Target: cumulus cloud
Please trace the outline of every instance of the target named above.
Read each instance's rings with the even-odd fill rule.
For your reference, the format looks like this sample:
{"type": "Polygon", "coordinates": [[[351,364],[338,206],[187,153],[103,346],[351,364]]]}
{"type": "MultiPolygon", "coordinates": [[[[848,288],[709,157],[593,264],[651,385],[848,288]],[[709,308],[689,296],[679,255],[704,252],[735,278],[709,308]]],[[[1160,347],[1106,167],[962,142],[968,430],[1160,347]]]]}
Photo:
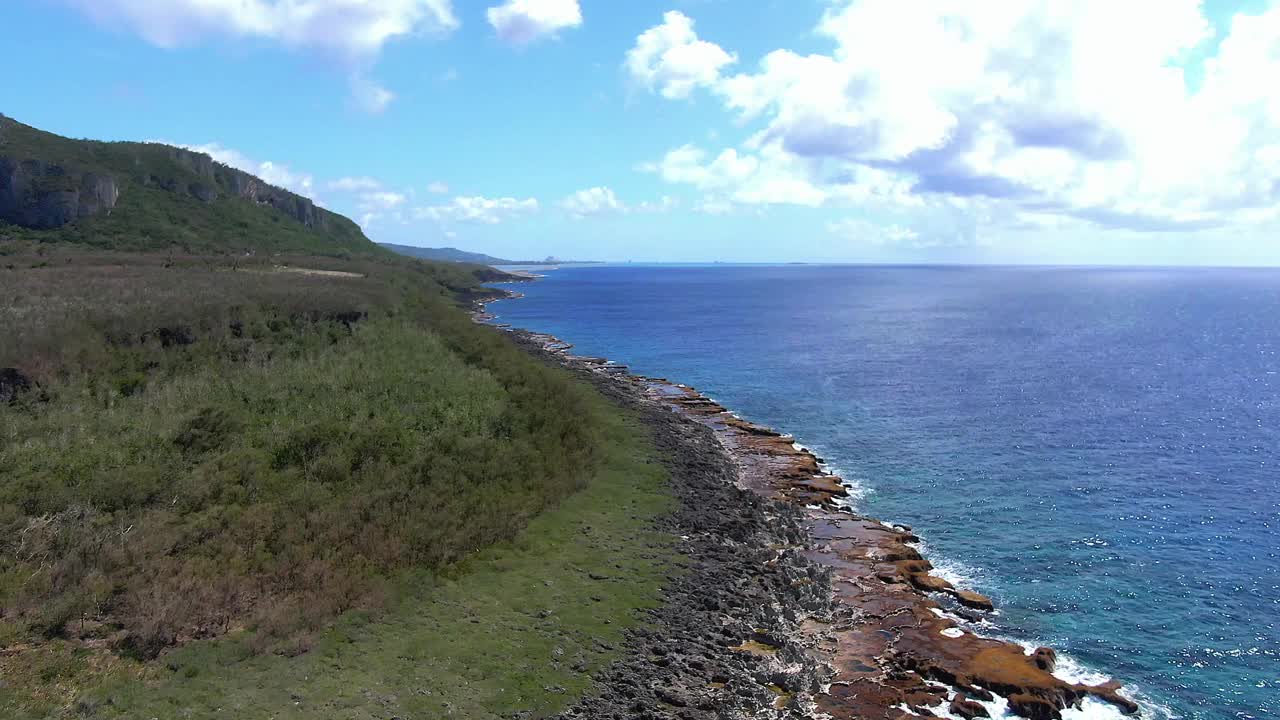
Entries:
{"type": "Polygon", "coordinates": [[[362,211],[369,212],[375,212],[391,210],[401,206],[408,200],[404,194],[388,191],[374,191],[362,193],[359,199],[359,206],[362,211]]]}
{"type": "Polygon", "coordinates": [[[328,183],[327,187],[332,190],[348,192],[379,190],[383,185],[375,178],[367,177],[343,177],[328,183]]]}
{"type": "Polygon", "coordinates": [[[404,193],[388,190],[382,182],[374,178],[366,177],[345,177],[329,182],[326,186],[331,190],[354,194],[355,206],[360,214],[360,224],[367,227],[386,218],[403,224],[408,219],[404,208],[409,201],[409,196],[404,193]]]}
{"type": "Polygon", "coordinates": [[[627,211],[627,207],[619,200],[613,190],[607,187],[595,187],[575,192],[561,202],[561,207],[574,217],[580,219],[591,216],[619,213],[627,211]]]}
{"type": "Polygon", "coordinates": [[[293,170],[287,165],[271,161],[260,161],[253,160],[236,150],[224,147],[217,143],[194,145],[175,143],[163,140],[152,141],[207,154],[217,162],[252,174],[273,185],[287,189],[307,197],[314,197],[315,183],[311,174],[293,170]]]}
{"type": "MultiPolygon", "coordinates": [[[[803,54],[782,48],[766,55],[754,70],[723,77],[721,64],[663,95],[681,98],[699,86],[707,89],[742,122],[758,128],[745,145],[694,157],[685,146],[654,165],[667,180],[728,192],[737,201],[781,201],[801,204],[879,201],[965,209],[987,217],[1058,216],[1112,228],[1153,231],[1196,230],[1273,216],[1280,201],[1280,110],[1270,79],[1280,75],[1280,5],[1258,15],[1237,14],[1215,49],[1207,43],[1214,34],[1198,0],[1156,0],[1005,3],[997,0],[844,0],[828,7],[816,31],[831,44],[830,52],[803,54]],[[1206,55],[1201,83],[1193,88],[1184,69],[1188,58],[1206,55]]],[[[635,74],[662,89],[657,63],[639,60],[635,74]]],[[[684,44],[698,42],[689,23],[684,44]]]]}
{"type": "Polygon", "coordinates": [[[417,208],[413,211],[416,218],[423,219],[491,224],[497,224],[505,220],[537,212],[540,205],[535,198],[518,199],[509,197],[494,198],[458,196],[446,204],[417,208]]]}
{"type": "Polygon", "coordinates": [[[450,189],[448,184],[441,181],[434,181],[427,186],[428,193],[437,194],[448,194],[450,189]]]}
{"type": "Polygon", "coordinates": [[[395,98],[394,93],[367,78],[364,74],[391,40],[418,34],[445,34],[460,26],[449,0],[61,0],[101,23],[134,32],[156,46],[171,48],[217,38],[266,40],[286,47],[314,51],[336,58],[350,76],[352,97],[359,108],[376,114],[384,111],[395,98]]]}
{"type": "Polygon", "coordinates": [[[559,31],[580,26],[583,20],[578,0],[508,0],[503,5],[487,8],[487,18],[500,39],[515,45],[523,45],[556,35],[559,31]]]}
{"type": "Polygon", "coordinates": [[[634,81],[651,91],[655,91],[670,99],[687,98],[697,87],[711,87],[720,80],[721,69],[737,61],[737,57],[715,44],[698,38],[690,18],[678,11],[665,12],[663,23],[647,30],[637,37],[635,46],[627,53],[624,66],[634,81]]]}
{"type": "Polygon", "coordinates": [[[717,189],[741,183],[758,169],[759,161],[750,155],[740,155],[736,149],[726,149],[709,161],[707,151],[689,144],[669,151],[660,162],[643,165],[642,170],[658,173],[667,182],[688,184],[702,190],[717,189]]]}
{"type": "Polygon", "coordinates": [[[717,198],[717,204],[730,200],[736,203],[758,205],[788,204],[815,207],[835,203],[859,202],[863,203],[916,204],[909,196],[910,183],[883,171],[869,168],[859,168],[829,176],[822,176],[819,164],[787,152],[775,143],[741,150],[729,148],[714,155],[695,145],[685,145],[667,152],[660,161],[642,164],[639,170],[658,174],[665,182],[688,185],[717,198]]]}
{"type": "Polygon", "coordinates": [[[459,24],[449,0],[226,0],[62,0],[101,22],[130,29],[157,46],[174,47],[216,36],[265,39],[291,47],[313,48],[336,53],[354,59],[375,56],[386,43],[396,38],[416,33],[439,33],[453,31],[459,24]]]}

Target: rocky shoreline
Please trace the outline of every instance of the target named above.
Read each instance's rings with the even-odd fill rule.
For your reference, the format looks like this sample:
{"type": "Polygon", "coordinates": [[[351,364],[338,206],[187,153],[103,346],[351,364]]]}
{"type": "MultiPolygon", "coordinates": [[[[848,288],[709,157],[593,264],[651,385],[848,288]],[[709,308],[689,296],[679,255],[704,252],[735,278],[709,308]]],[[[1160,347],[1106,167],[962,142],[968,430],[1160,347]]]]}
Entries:
{"type": "MultiPolygon", "coordinates": [[[[932,566],[913,546],[919,540],[908,528],[855,514],[842,501],[848,493],[841,479],[824,471],[823,461],[784,435],[741,419],[694,389],[662,379],[643,377],[607,360],[574,355],[572,346],[554,337],[498,325],[529,351],[578,373],[616,402],[635,411],[650,430],[667,467],[679,506],[664,528],[683,540],[684,568],[671,579],[662,606],[632,636],[624,658],[597,679],[601,692],[562,715],[567,720],[593,718],[833,718],[988,717],[1005,711],[1035,720],[1062,718],[1062,712],[1093,698],[1132,715],[1139,707],[1121,694],[1118,681],[1090,687],[1055,677],[1055,652],[982,637],[961,628],[960,619],[976,621],[995,608],[989,599],[931,574],[932,566]]],[[[494,319],[479,308],[477,321],[494,319]]]]}

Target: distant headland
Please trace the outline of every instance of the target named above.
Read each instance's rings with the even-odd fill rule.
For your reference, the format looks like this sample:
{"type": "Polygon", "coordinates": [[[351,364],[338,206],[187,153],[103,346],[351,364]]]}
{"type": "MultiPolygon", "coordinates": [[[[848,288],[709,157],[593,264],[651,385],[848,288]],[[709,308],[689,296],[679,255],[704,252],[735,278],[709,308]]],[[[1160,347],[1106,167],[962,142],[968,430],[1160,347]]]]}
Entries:
{"type": "Polygon", "coordinates": [[[481,253],[471,252],[450,247],[442,248],[429,248],[387,243],[379,243],[384,247],[397,253],[411,257],[435,261],[471,263],[489,265],[550,265],[573,264],[597,264],[597,261],[564,260],[551,256],[541,260],[516,260],[504,259],[481,253]]]}

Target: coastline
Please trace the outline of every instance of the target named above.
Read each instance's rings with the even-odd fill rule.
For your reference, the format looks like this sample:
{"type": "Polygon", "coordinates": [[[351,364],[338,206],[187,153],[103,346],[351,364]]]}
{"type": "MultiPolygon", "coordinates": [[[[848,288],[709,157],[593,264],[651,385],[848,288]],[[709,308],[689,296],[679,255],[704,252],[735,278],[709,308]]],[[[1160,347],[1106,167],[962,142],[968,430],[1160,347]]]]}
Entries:
{"type": "MultiPolygon", "coordinates": [[[[803,586],[821,586],[820,596],[789,597],[785,590],[772,599],[782,605],[772,627],[753,627],[733,650],[759,656],[793,672],[770,676],[779,682],[759,683],[777,689],[775,699],[748,717],[774,709],[779,717],[890,718],[929,716],[968,718],[1010,714],[1030,718],[1062,718],[1062,711],[1100,702],[1124,714],[1137,714],[1139,705],[1122,695],[1118,680],[1089,686],[1056,676],[1057,655],[1050,647],[1030,648],[1011,642],[983,637],[963,628],[964,622],[977,623],[995,608],[990,599],[931,574],[934,566],[916,549],[920,540],[908,527],[857,514],[846,501],[850,493],[842,478],[829,472],[822,460],[791,437],[743,419],[691,387],[664,379],[643,376],[607,359],[574,355],[572,345],[558,338],[494,322],[486,302],[520,296],[506,290],[505,296],[478,303],[474,317],[510,333],[519,345],[588,379],[622,404],[651,411],[656,409],[702,429],[716,444],[729,471],[709,481],[730,483],[760,500],[776,537],[787,539],[765,563],[785,567],[803,586]]],[[[711,691],[725,690],[725,684],[712,682],[711,691]]]]}

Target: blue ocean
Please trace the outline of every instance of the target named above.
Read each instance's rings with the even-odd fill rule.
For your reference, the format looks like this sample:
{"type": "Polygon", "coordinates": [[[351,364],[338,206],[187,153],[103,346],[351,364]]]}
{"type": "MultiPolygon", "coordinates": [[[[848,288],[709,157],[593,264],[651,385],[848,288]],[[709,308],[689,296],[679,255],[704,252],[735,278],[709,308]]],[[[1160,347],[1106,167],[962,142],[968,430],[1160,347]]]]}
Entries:
{"type": "Polygon", "coordinates": [[[988,634],[1055,646],[1068,657],[1067,671],[1088,679],[1119,677],[1144,704],[1146,717],[1274,718],[1280,711],[1280,270],[805,266],[618,266],[565,267],[519,289],[526,297],[490,306],[501,322],[558,335],[584,354],[608,357],[647,374],[693,385],[748,418],[793,434],[857,487],[859,511],[912,526],[925,540],[924,551],[949,577],[994,597],[1001,608],[988,634]]]}

